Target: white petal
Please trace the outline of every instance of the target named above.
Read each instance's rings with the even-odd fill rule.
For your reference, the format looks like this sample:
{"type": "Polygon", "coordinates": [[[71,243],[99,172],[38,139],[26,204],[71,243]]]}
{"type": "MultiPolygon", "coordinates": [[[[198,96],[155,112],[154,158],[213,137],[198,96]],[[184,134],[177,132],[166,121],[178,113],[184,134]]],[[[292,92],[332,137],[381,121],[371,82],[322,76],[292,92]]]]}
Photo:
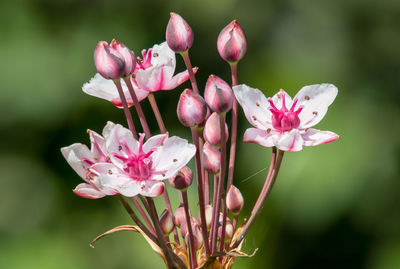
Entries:
{"type": "Polygon", "coordinates": [[[96,175],[91,182],[100,190],[108,195],[112,195],[118,193],[121,189],[125,189],[125,186],[133,180],[125,174],[119,168],[114,165],[110,163],[97,163],[90,167],[91,172],[96,175]]]}
{"type": "Polygon", "coordinates": [[[193,144],[189,144],[187,140],[175,136],[170,138],[166,139],[163,146],[160,146],[158,150],[151,155],[153,162],[153,167],[156,173],[151,179],[160,180],[170,177],[174,175],[184,166],[190,161],[196,152],[196,148],[193,144]]]}
{"type": "Polygon", "coordinates": [[[108,139],[109,136],[111,132],[116,125],[116,124],[110,121],[108,121],[106,125],[103,129],[102,134],[104,138],[104,139],[108,139]]]}
{"type": "Polygon", "coordinates": [[[288,110],[291,108],[292,104],[292,99],[285,91],[281,89],[278,93],[277,93],[271,98],[275,106],[280,110],[282,107],[283,96],[284,98],[285,96],[284,101],[285,99],[285,105],[288,110]]]}
{"type": "MultiPolygon", "coordinates": [[[[181,72],[172,77],[172,78],[165,83],[163,90],[170,90],[174,89],[178,86],[184,82],[189,79],[189,73],[186,69],[186,71],[181,72]]],[[[193,73],[196,74],[198,69],[197,68],[193,68],[193,73]]]]}
{"type": "Polygon", "coordinates": [[[274,145],[274,135],[272,134],[272,130],[271,132],[267,132],[267,131],[255,128],[250,128],[245,131],[244,138],[243,137],[244,142],[255,143],[265,147],[273,147],[274,145]]]}
{"type": "Polygon", "coordinates": [[[330,84],[317,84],[315,85],[305,86],[296,94],[295,99],[299,99],[296,108],[303,105],[303,110],[299,113],[300,125],[301,128],[307,128],[315,125],[323,118],[327,111],[329,106],[334,100],[337,94],[338,90],[334,85],[330,84]]]}
{"type": "Polygon", "coordinates": [[[135,196],[141,192],[141,186],[139,182],[135,181],[132,180],[119,188],[119,193],[120,193],[125,196],[130,197],[131,197],[135,196]]]}
{"type": "Polygon", "coordinates": [[[286,132],[278,136],[276,141],[275,144],[278,149],[285,151],[298,151],[302,150],[303,141],[302,137],[297,129],[294,129],[289,132],[286,132]]]}
{"type": "Polygon", "coordinates": [[[321,131],[316,129],[310,128],[305,131],[305,132],[301,134],[304,141],[303,145],[308,146],[313,146],[328,143],[337,140],[340,136],[330,131],[321,131]]]}
{"type": "Polygon", "coordinates": [[[145,187],[141,190],[140,194],[144,196],[151,197],[156,197],[161,195],[164,191],[165,186],[164,183],[156,180],[147,180],[145,184],[145,187]]]}
{"type": "Polygon", "coordinates": [[[156,66],[167,65],[172,67],[172,74],[175,70],[176,60],[175,56],[175,52],[172,51],[169,47],[166,42],[164,42],[158,45],[154,45],[152,49],[152,55],[151,62],[152,66],[156,66]]]}
{"type": "Polygon", "coordinates": [[[153,149],[157,148],[158,147],[163,144],[168,137],[168,134],[160,134],[151,137],[144,143],[143,147],[143,151],[146,153],[153,149]]]}
{"type": "Polygon", "coordinates": [[[127,149],[133,153],[137,153],[139,146],[139,142],[135,139],[134,139],[133,135],[129,129],[125,128],[121,125],[117,123],[110,133],[109,137],[106,141],[106,146],[109,153],[115,153],[122,154],[127,151],[126,147],[128,147],[129,148],[127,149]]]}
{"type": "Polygon", "coordinates": [[[257,89],[251,88],[243,83],[242,85],[234,86],[233,90],[237,100],[242,107],[244,111],[246,117],[251,124],[255,127],[259,129],[266,130],[271,127],[271,113],[268,108],[270,106],[267,99],[261,91],[257,89]]]}
{"type": "Polygon", "coordinates": [[[106,195],[95,187],[89,184],[85,183],[81,183],[73,190],[75,194],[82,197],[92,199],[96,199],[104,197],[106,195]]]}
{"type": "Polygon", "coordinates": [[[153,66],[146,69],[142,69],[137,72],[136,76],[136,80],[139,87],[147,91],[152,92],[158,91],[164,89],[168,82],[172,77],[174,71],[171,66],[163,65],[158,66],[153,66]]]}
{"type": "Polygon", "coordinates": [[[89,135],[91,143],[91,150],[93,154],[93,159],[94,157],[95,162],[104,162],[106,161],[105,158],[108,154],[106,147],[104,138],[102,136],[95,132],[91,130],[88,130],[89,135]]]}
{"type": "Polygon", "coordinates": [[[87,170],[92,163],[94,163],[93,155],[91,151],[89,150],[87,146],[79,143],[77,143],[70,145],[71,146],[61,148],[62,155],[63,155],[66,160],[75,171],[78,175],[86,181],[87,181],[86,176],[87,170]],[[81,161],[86,159],[90,162],[83,161],[81,161]]]}

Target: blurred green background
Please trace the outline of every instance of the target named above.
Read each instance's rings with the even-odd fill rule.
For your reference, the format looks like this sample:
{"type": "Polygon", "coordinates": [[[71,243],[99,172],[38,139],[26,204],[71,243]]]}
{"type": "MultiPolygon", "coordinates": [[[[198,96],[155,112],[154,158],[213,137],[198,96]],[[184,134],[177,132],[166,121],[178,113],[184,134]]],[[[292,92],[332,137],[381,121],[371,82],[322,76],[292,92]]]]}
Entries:
{"type": "MultiPolygon", "coordinates": [[[[272,95],[282,87],[292,96],[304,85],[325,82],[334,83],[339,89],[339,95],[317,128],[336,132],[341,135],[340,141],[305,149],[299,153],[286,153],[280,175],[270,198],[245,241],[244,250],[249,253],[259,247],[255,257],[238,259],[234,268],[356,268],[385,269],[400,268],[400,165],[400,105],[400,1],[344,0],[329,1],[307,0],[302,1],[288,0],[253,1],[213,0],[192,1],[178,0],[163,1],[17,0],[0,2],[0,75],[0,162],[1,166],[0,211],[0,268],[18,269],[75,268],[157,268],[163,266],[162,261],[138,234],[124,232],[107,237],[98,242],[95,249],[89,247],[90,240],[106,230],[131,221],[116,199],[109,197],[98,200],[88,200],[75,196],[71,190],[81,181],[61,156],[59,148],[77,142],[88,143],[87,128],[100,132],[107,120],[125,124],[122,112],[107,102],[84,94],[80,87],[94,75],[93,50],[99,40],[119,39],[136,52],[163,41],[170,10],[179,13],[189,22],[196,36],[191,55],[193,64],[200,67],[197,77],[200,87],[204,87],[208,74],[215,73],[230,82],[230,75],[227,64],[220,59],[216,49],[216,40],[220,30],[233,19],[237,19],[246,31],[248,43],[247,56],[239,63],[239,81],[263,90],[266,95],[272,95]]],[[[257,145],[239,143],[235,182],[245,196],[246,208],[241,217],[248,216],[264,181],[266,172],[247,178],[268,165],[270,150],[257,145]]],[[[157,93],[156,97],[171,135],[189,137],[189,131],[178,124],[175,110],[180,92],[190,84],[186,83],[174,91],[157,93]]],[[[250,126],[240,109],[239,136],[250,126]]],[[[196,191],[192,186],[190,199],[195,212],[196,191]]],[[[177,71],[184,70],[182,60],[177,56],[177,71]]],[[[157,132],[156,122],[150,116],[152,131],[157,132]]],[[[148,103],[143,101],[145,112],[152,115],[148,103]]],[[[173,204],[177,205],[177,194],[173,192],[173,204]]]]}

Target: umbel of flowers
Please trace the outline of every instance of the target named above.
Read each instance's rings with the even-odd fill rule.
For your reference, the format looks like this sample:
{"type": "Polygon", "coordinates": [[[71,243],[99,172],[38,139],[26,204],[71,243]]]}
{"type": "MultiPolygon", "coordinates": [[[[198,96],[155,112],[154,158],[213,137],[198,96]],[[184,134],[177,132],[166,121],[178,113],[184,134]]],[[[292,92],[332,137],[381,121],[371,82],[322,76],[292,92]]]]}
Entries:
{"type": "Polygon", "coordinates": [[[143,50],[140,57],[136,57],[133,51],[117,40],[112,40],[110,44],[101,40],[95,48],[94,61],[98,73],[83,86],[83,92],[110,101],[115,107],[123,109],[127,122],[127,127],[110,122],[105,125],[101,135],[89,129],[90,148],[78,142],[60,150],[70,165],[84,181],[75,188],[74,193],[85,198],[96,199],[108,196],[117,196],[133,221],[135,225],[122,225],[111,230],[94,239],[92,243],[108,233],[124,230],[139,232],[162,258],[168,268],[231,268],[236,257],[249,256],[240,250],[249,229],[260,212],[276,180],[285,151],[301,151],[304,146],[315,146],[336,140],[339,136],[334,133],[313,128],[324,116],[337,94],[337,88],[331,84],[320,84],[302,87],[293,99],[282,89],[272,97],[265,97],[261,91],[243,84],[238,85],[237,69],[238,63],[245,55],[247,47],[244,31],[237,21],[233,21],[222,30],[217,39],[217,47],[220,55],[229,65],[232,76],[231,85],[215,75],[210,75],[204,90],[198,88],[195,76],[197,69],[192,67],[189,51],[193,43],[193,33],[188,23],[178,14],[172,13],[166,31],[166,42],[143,50]],[[271,160],[264,184],[249,216],[240,216],[245,200],[240,191],[234,184],[234,174],[237,136],[238,104],[242,107],[246,118],[253,127],[245,131],[243,140],[272,148],[271,160]],[[174,89],[189,79],[192,87],[183,90],[177,103],[177,118],[191,132],[192,142],[173,135],[174,130],[167,131],[154,95],[157,91],[174,89]],[[148,127],[147,118],[152,115],[145,115],[141,107],[147,98],[159,127],[159,132],[148,127]],[[170,184],[181,199],[179,206],[171,204],[165,183],[170,184]],[[189,208],[187,188],[197,188],[198,197],[191,197],[198,208],[189,208]],[[175,74],[176,53],[181,55],[187,70],[175,74]],[[160,215],[157,211],[154,202],[161,195],[165,208],[160,215]],[[140,121],[140,127],[133,121],[131,113],[133,105],[140,121]],[[196,159],[194,172],[187,165],[192,158],[196,159]],[[231,127],[226,124],[226,116],[231,116],[231,127]]]}

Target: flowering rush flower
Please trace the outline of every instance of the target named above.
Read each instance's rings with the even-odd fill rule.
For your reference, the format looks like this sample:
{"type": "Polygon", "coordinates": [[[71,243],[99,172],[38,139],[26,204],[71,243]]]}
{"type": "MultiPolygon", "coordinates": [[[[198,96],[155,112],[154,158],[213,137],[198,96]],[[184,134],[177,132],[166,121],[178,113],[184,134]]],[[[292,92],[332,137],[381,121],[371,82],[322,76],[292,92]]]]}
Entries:
{"type": "MultiPolygon", "coordinates": [[[[189,73],[187,70],[174,75],[176,64],[175,54],[169,47],[166,42],[161,43],[161,44],[153,46],[153,48],[147,50],[142,50],[142,59],[138,58],[138,63],[135,71],[135,75],[138,87],[149,92],[155,92],[161,90],[172,90],[184,82],[189,79],[189,73]]],[[[195,74],[197,71],[197,67],[192,70],[195,74]]]]}
{"type": "Polygon", "coordinates": [[[243,109],[246,117],[251,124],[257,128],[251,128],[247,129],[244,135],[244,141],[258,144],[267,147],[275,146],[279,149],[285,151],[298,151],[302,150],[302,146],[313,146],[331,142],[339,138],[338,134],[328,131],[321,131],[316,129],[310,128],[320,122],[325,115],[329,106],[334,100],[337,94],[337,88],[331,84],[318,84],[303,87],[296,95],[293,100],[285,91],[281,90],[271,98],[266,98],[261,91],[242,84],[233,88],[236,97],[243,109]]]}
{"type": "Polygon", "coordinates": [[[75,144],[61,149],[63,155],[72,168],[87,182],[79,185],[74,192],[78,195],[87,198],[100,198],[106,195],[113,195],[118,193],[130,197],[140,194],[144,196],[156,196],[161,195],[164,190],[164,185],[163,180],[173,176],[183,167],[187,164],[194,155],[196,150],[195,146],[187,142],[187,140],[177,137],[168,137],[168,134],[157,135],[150,138],[144,143],[144,135],[141,133],[139,141],[135,139],[130,131],[118,124],[108,123],[103,132],[103,137],[90,130],[92,148],[90,152],[85,145],[79,144],[75,144]]]}

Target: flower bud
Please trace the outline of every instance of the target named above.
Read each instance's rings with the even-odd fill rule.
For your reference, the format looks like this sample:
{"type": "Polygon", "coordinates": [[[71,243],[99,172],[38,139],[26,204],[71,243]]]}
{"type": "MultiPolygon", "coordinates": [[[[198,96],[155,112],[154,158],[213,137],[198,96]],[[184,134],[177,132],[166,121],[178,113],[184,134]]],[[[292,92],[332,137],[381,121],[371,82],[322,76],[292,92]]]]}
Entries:
{"type": "Polygon", "coordinates": [[[217,174],[219,172],[221,159],[221,155],[219,150],[214,146],[208,142],[207,142],[203,145],[202,154],[202,163],[205,169],[209,172],[213,174],[217,174]]]}
{"type": "MultiPolygon", "coordinates": [[[[195,249],[197,250],[200,249],[203,244],[203,239],[199,225],[192,225],[192,229],[194,244],[193,244],[195,249]]],[[[186,243],[189,244],[189,234],[186,234],[185,239],[186,243]]]]}
{"type": "Polygon", "coordinates": [[[193,174],[190,168],[186,166],[185,166],[181,169],[180,169],[176,175],[176,176],[169,178],[169,181],[170,185],[176,189],[180,190],[182,191],[187,189],[192,183],[193,178],[193,174]]]}
{"type": "Polygon", "coordinates": [[[183,52],[191,48],[193,43],[193,34],[192,30],[186,21],[179,15],[175,13],[171,12],[170,15],[170,19],[167,26],[166,31],[166,41],[170,49],[177,53],[183,52]]]}
{"type": "Polygon", "coordinates": [[[185,89],[180,96],[177,108],[177,112],[178,118],[183,125],[187,127],[192,127],[199,124],[203,122],[207,114],[207,105],[203,98],[198,94],[189,89],[185,89]]]}
{"type": "Polygon", "coordinates": [[[110,45],[121,55],[123,60],[125,63],[125,68],[123,73],[122,76],[125,77],[134,73],[136,66],[136,59],[134,53],[122,43],[114,39],[112,41],[110,45]]]}
{"type": "MultiPolygon", "coordinates": [[[[205,217],[207,229],[210,229],[211,225],[212,217],[213,213],[212,210],[213,212],[213,207],[210,205],[205,205],[205,217]]],[[[199,213],[198,219],[198,223],[201,224],[201,214],[199,213]]]]}
{"type": "Polygon", "coordinates": [[[223,29],[218,36],[217,45],[220,56],[227,62],[236,62],[242,59],[246,52],[247,48],[246,38],[243,29],[239,23],[235,19],[223,29]]]}
{"type": "MultiPolygon", "coordinates": [[[[186,238],[185,237],[188,233],[188,228],[186,220],[186,219],[185,217],[181,223],[180,229],[182,237],[186,238]]],[[[194,225],[198,225],[197,221],[194,217],[190,216],[190,221],[192,226],[194,225]]]]}
{"type": "Polygon", "coordinates": [[[124,73],[125,69],[125,63],[121,54],[113,47],[108,45],[108,43],[104,41],[100,41],[97,45],[94,54],[94,59],[96,68],[98,72],[106,79],[114,79],[122,77],[124,73]]]}
{"type": "Polygon", "coordinates": [[[201,128],[204,128],[206,122],[209,117],[210,117],[211,113],[209,108],[207,106],[207,111],[205,119],[199,124],[197,125],[201,128]]]}
{"type": "Polygon", "coordinates": [[[172,216],[166,208],[161,215],[160,220],[160,226],[162,231],[164,235],[169,235],[172,231],[174,227],[173,219],[172,216]]]}
{"type": "MultiPolygon", "coordinates": [[[[215,112],[213,112],[209,118],[207,120],[203,131],[203,135],[206,141],[210,142],[212,144],[217,146],[221,144],[221,136],[220,123],[220,119],[219,115],[215,112]]],[[[225,124],[225,143],[228,139],[229,134],[228,131],[228,127],[226,123],[225,124]]]]}
{"type": "Polygon", "coordinates": [[[226,203],[227,207],[232,213],[236,215],[237,214],[241,211],[244,205],[244,199],[239,189],[232,185],[231,186],[226,197],[226,203]]]}
{"type": "MultiPolygon", "coordinates": [[[[229,241],[233,234],[233,226],[229,218],[226,218],[225,235],[225,241],[229,241]]],[[[222,233],[222,218],[220,218],[219,223],[220,224],[218,228],[218,234],[217,232],[218,237],[221,237],[222,233]]]]}
{"type": "Polygon", "coordinates": [[[174,223],[177,227],[181,227],[183,221],[184,223],[185,219],[185,213],[183,205],[182,205],[176,209],[174,215],[173,221],[174,223]]]}
{"type": "Polygon", "coordinates": [[[218,113],[228,112],[232,108],[233,102],[233,91],[229,85],[223,80],[217,76],[213,75],[210,75],[207,81],[204,94],[205,101],[212,110],[218,113]]]}

